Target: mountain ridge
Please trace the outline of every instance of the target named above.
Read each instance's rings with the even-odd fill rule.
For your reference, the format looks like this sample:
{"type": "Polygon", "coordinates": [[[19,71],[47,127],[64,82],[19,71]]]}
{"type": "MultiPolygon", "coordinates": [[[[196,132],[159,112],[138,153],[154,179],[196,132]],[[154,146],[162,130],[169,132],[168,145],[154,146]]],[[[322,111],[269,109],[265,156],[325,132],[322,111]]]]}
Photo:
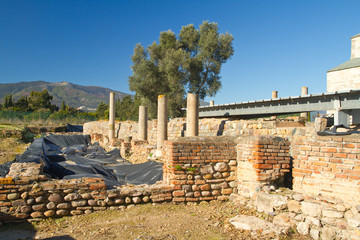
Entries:
{"type": "Polygon", "coordinates": [[[86,86],[80,85],[65,81],[53,83],[54,82],[38,81],[32,81],[30,82],[6,83],[0,83],[0,98],[2,102],[4,97],[8,94],[12,94],[14,99],[16,100],[23,96],[29,96],[31,91],[41,91],[44,89],[48,90],[49,94],[53,96],[53,100],[52,103],[58,105],[56,106],[61,106],[62,101],[65,101],[65,103],[72,107],[78,108],[84,105],[86,109],[93,109],[97,107],[101,101],[102,102],[109,103],[109,96],[110,92],[115,92],[116,99],[120,98],[120,99],[132,94],[129,94],[107,88],[96,86],[86,86]]]}

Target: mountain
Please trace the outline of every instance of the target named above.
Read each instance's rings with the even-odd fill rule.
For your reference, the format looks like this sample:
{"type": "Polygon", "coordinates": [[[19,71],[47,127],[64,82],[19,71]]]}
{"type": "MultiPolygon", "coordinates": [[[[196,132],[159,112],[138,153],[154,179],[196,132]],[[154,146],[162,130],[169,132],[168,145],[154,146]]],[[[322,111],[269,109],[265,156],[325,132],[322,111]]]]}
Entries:
{"type": "Polygon", "coordinates": [[[0,84],[0,101],[3,101],[3,98],[8,94],[12,94],[14,99],[16,100],[23,96],[29,96],[31,91],[41,91],[46,88],[53,97],[52,103],[60,107],[63,100],[68,105],[77,108],[85,105],[85,109],[93,109],[97,107],[101,101],[107,103],[109,102],[109,96],[110,92],[115,92],[115,99],[121,98],[130,95],[128,94],[106,88],[95,86],[83,86],[67,82],[62,82],[54,83],[42,81],[35,81],[31,82],[24,82],[4,84],[0,84]]]}

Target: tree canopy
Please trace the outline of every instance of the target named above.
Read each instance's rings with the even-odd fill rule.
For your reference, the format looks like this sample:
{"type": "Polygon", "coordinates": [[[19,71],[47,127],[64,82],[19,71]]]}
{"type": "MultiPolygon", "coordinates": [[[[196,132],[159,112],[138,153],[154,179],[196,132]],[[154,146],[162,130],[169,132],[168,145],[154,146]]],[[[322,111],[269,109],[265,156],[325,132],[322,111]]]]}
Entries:
{"type": "Polygon", "coordinates": [[[192,24],[182,27],[178,37],[171,30],[160,33],[159,41],[153,43],[145,49],[141,44],[136,44],[132,58],[132,67],[133,75],[129,77],[129,84],[130,90],[134,91],[143,99],[143,103],[147,104],[149,108],[151,117],[155,117],[156,111],[157,96],[161,94],[167,95],[169,100],[168,104],[170,116],[176,117],[181,115],[181,107],[185,107],[185,93],[197,93],[202,100],[207,96],[213,96],[218,92],[221,87],[220,74],[221,66],[233,55],[234,51],[232,45],[233,37],[230,33],[220,34],[217,23],[211,23],[204,21],[197,30],[192,24]]]}

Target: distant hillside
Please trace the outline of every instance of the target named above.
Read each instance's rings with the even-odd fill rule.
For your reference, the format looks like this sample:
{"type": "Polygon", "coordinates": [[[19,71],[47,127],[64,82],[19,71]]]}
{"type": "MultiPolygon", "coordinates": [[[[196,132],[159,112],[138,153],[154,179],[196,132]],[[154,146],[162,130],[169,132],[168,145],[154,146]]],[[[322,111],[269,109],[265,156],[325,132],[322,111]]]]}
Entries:
{"type": "Polygon", "coordinates": [[[53,83],[42,81],[34,81],[32,82],[24,82],[4,84],[0,84],[0,101],[3,101],[3,99],[8,93],[12,94],[14,99],[18,99],[23,96],[29,95],[31,91],[42,91],[45,87],[53,97],[52,103],[60,107],[63,100],[70,106],[77,108],[84,105],[87,109],[92,108],[96,108],[101,101],[108,103],[109,101],[109,96],[110,92],[116,92],[116,99],[120,98],[121,99],[129,94],[124,93],[116,91],[106,88],[95,86],[83,86],[66,82],[53,83]]]}

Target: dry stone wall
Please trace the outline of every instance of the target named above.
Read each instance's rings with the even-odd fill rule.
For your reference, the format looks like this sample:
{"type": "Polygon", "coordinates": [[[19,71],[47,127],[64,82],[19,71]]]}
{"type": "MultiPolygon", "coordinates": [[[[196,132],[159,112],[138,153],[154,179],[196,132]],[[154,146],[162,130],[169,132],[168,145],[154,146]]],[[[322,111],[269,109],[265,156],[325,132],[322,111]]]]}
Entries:
{"type": "MultiPolygon", "coordinates": [[[[88,214],[94,211],[123,208],[128,205],[154,202],[158,203],[172,200],[172,187],[161,182],[151,185],[123,186],[108,190],[103,180],[95,178],[86,178],[66,180],[50,180],[45,176],[32,174],[31,177],[23,175],[14,176],[14,169],[12,177],[0,178],[0,221],[7,221],[30,218],[63,217],[61,216],[88,214]]],[[[40,164],[22,164],[22,166],[16,166],[17,169],[28,169],[28,172],[41,173],[40,164]]]]}

